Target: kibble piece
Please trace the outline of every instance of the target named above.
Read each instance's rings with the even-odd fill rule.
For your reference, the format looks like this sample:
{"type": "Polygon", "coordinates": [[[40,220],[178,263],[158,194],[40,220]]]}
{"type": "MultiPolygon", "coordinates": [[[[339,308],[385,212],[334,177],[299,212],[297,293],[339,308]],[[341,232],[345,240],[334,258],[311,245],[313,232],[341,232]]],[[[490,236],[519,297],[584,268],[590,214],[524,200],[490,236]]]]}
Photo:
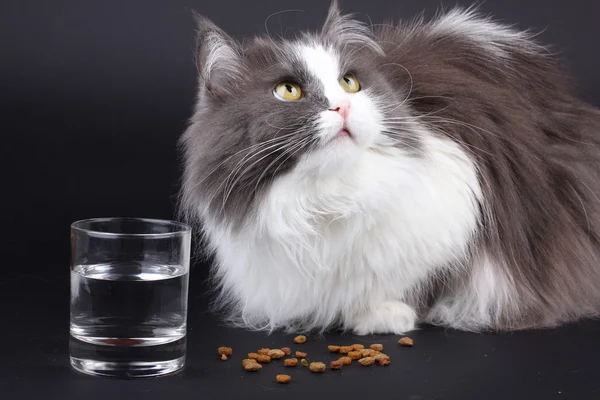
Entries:
{"type": "Polygon", "coordinates": [[[329,345],[328,348],[329,351],[333,353],[335,353],[339,352],[340,348],[340,346],[333,345],[329,345]]]}
{"type": "Polygon", "coordinates": [[[228,357],[224,354],[221,355],[221,360],[222,360],[224,361],[228,359],[228,357]]]}
{"type": "Polygon", "coordinates": [[[361,350],[365,348],[365,346],[361,344],[354,344],[350,347],[352,347],[352,349],[356,351],[357,350],[361,350]]]}
{"type": "Polygon", "coordinates": [[[289,383],[291,380],[291,376],[283,374],[280,374],[276,375],[276,381],[279,383],[289,383]]]}
{"type": "Polygon", "coordinates": [[[285,355],[285,354],[282,350],[276,349],[272,349],[274,350],[270,350],[267,355],[273,359],[280,359],[284,357],[285,355]]]}
{"type": "Polygon", "coordinates": [[[295,356],[297,358],[301,358],[299,359],[305,358],[307,357],[307,353],[298,351],[296,351],[295,356]]]}
{"type": "Polygon", "coordinates": [[[370,349],[371,349],[375,351],[382,351],[383,349],[383,345],[381,344],[372,344],[370,345],[370,349]]]}
{"type": "Polygon", "coordinates": [[[285,367],[294,367],[297,365],[298,361],[298,359],[296,358],[288,358],[290,359],[285,359],[284,362],[285,367]]]}
{"type": "Polygon", "coordinates": [[[378,360],[378,361],[381,366],[386,366],[390,364],[392,362],[388,359],[382,359],[378,360]]]}
{"type": "Polygon", "coordinates": [[[242,362],[243,368],[247,371],[257,371],[261,369],[262,367],[263,366],[256,362],[256,360],[250,359],[244,359],[242,362]]]}
{"type": "Polygon", "coordinates": [[[375,362],[375,361],[374,357],[366,357],[358,360],[359,364],[360,364],[363,366],[372,366],[375,362]]]}
{"type": "Polygon", "coordinates": [[[366,357],[370,356],[372,350],[368,349],[365,349],[361,350],[361,353],[362,357],[366,357]]]}
{"type": "Polygon", "coordinates": [[[344,365],[351,365],[352,363],[352,359],[349,357],[342,357],[337,361],[341,361],[343,364],[344,365]]]}
{"type": "Polygon", "coordinates": [[[325,371],[326,369],[326,365],[322,362],[311,362],[309,368],[312,372],[319,373],[321,373],[325,371]]]}
{"type": "Polygon", "coordinates": [[[308,366],[308,362],[307,360],[303,358],[301,361],[301,365],[304,367],[307,367],[308,366]]]}
{"type": "Polygon", "coordinates": [[[400,345],[409,347],[413,346],[414,342],[413,339],[412,339],[408,337],[402,337],[398,342],[400,345]]]}
{"type": "Polygon", "coordinates": [[[386,360],[390,360],[390,357],[387,355],[383,353],[378,353],[380,354],[376,354],[373,358],[377,361],[386,360]]]}
{"type": "Polygon", "coordinates": [[[260,363],[269,363],[271,361],[271,357],[267,355],[259,354],[259,356],[256,361],[258,361],[260,363]]]}
{"type": "Polygon", "coordinates": [[[361,358],[362,356],[362,355],[361,351],[350,351],[347,356],[354,360],[357,360],[361,358]]]}
{"type": "Polygon", "coordinates": [[[232,354],[232,348],[228,347],[219,347],[218,350],[218,354],[222,356],[222,355],[231,356],[232,354]]]}
{"type": "Polygon", "coordinates": [[[259,350],[258,349],[257,353],[263,355],[268,355],[268,352],[271,350],[268,348],[263,348],[259,350]]]}
{"type": "Polygon", "coordinates": [[[257,360],[260,355],[261,354],[255,353],[248,353],[248,358],[250,359],[257,360]]]}
{"type": "Polygon", "coordinates": [[[302,335],[298,335],[300,336],[297,336],[293,339],[294,343],[299,344],[305,343],[307,339],[306,336],[302,335]]]}
{"type": "Polygon", "coordinates": [[[284,353],[287,357],[288,356],[291,354],[291,349],[289,347],[285,347],[281,349],[284,353]]]}
{"type": "Polygon", "coordinates": [[[339,353],[343,354],[347,354],[351,351],[353,350],[352,346],[341,346],[339,350],[339,353]]]}
{"type": "Polygon", "coordinates": [[[338,370],[342,369],[342,368],[344,364],[341,360],[335,360],[330,362],[330,368],[333,370],[338,370]]]}

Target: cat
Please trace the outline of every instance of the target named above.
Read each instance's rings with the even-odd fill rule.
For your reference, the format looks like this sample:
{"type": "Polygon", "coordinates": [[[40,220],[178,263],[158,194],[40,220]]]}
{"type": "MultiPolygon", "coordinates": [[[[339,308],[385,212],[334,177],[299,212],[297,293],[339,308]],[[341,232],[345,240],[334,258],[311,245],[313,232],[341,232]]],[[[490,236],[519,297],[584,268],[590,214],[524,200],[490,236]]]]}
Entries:
{"type": "Polygon", "coordinates": [[[289,40],[260,35],[240,43],[199,13],[196,58],[199,80],[197,105],[180,143],[184,160],[180,206],[186,220],[200,227],[207,251],[213,258],[214,305],[232,325],[254,330],[296,332],[339,330],[356,334],[402,334],[428,324],[475,332],[517,330],[558,326],[578,319],[596,317],[600,308],[600,111],[577,97],[558,60],[527,31],[519,31],[481,15],[476,8],[453,8],[425,21],[423,17],[394,25],[369,26],[342,11],[337,1],[333,1],[321,30],[289,40]]]}

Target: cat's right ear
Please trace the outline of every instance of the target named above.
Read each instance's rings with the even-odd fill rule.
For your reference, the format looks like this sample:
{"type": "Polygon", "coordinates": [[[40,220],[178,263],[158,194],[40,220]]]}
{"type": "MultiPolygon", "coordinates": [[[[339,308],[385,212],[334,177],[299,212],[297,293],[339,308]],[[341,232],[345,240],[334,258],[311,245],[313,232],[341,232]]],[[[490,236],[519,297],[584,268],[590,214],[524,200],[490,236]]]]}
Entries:
{"type": "Polygon", "coordinates": [[[244,75],[243,55],[239,44],[211,21],[207,18],[195,12],[192,12],[197,25],[197,31],[195,57],[196,65],[203,84],[207,91],[215,97],[221,97],[230,95],[244,75]]]}

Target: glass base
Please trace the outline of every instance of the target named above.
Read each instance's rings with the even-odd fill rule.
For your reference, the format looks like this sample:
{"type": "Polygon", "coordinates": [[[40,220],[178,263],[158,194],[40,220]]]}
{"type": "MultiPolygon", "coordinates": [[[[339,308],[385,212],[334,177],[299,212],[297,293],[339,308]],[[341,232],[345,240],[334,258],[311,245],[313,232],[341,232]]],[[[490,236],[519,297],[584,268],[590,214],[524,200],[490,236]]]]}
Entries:
{"type": "Polygon", "coordinates": [[[179,371],[185,365],[185,356],[173,360],[154,362],[115,362],[88,360],[70,357],[70,361],[73,368],[78,371],[90,375],[103,376],[121,378],[136,378],[155,377],[173,373],[179,371]]]}

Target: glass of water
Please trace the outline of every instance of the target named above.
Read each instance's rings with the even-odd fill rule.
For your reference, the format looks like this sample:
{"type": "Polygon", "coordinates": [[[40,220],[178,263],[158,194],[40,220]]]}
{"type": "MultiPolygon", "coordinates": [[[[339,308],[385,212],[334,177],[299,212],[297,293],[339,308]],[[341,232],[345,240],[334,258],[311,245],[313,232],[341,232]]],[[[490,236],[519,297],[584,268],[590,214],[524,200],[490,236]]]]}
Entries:
{"type": "Polygon", "coordinates": [[[71,224],[71,292],[70,315],[70,364],[78,371],[90,374],[117,377],[147,377],[163,375],[179,370],[184,366],[186,350],[186,332],[191,232],[190,227],[181,223],[170,221],[130,218],[100,218],[79,221],[71,224]]]}

